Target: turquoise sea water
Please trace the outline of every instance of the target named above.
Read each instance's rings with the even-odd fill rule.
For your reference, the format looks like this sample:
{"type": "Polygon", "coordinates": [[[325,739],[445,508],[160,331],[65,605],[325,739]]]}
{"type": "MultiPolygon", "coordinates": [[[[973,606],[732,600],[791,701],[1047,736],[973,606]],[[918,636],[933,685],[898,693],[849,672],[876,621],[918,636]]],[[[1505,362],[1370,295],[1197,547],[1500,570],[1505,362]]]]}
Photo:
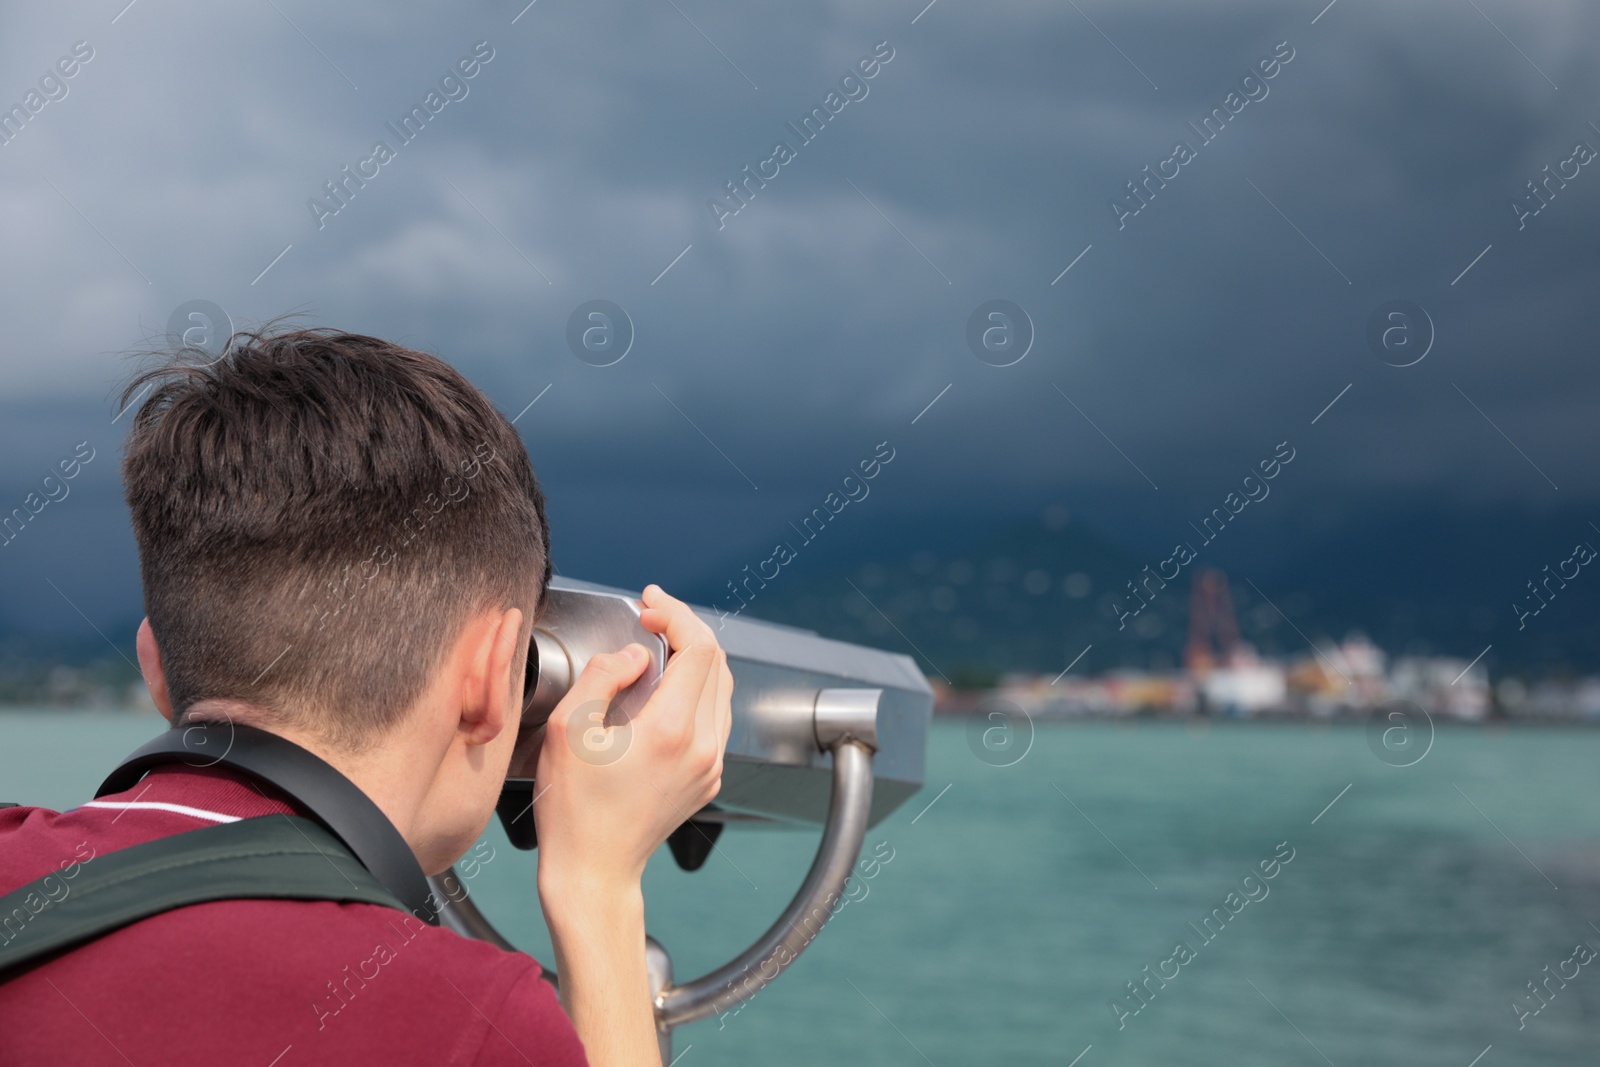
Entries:
{"type": "MultiPolygon", "coordinates": [[[[963,723],[938,723],[932,736],[927,788],[868,836],[892,856],[786,974],[737,1013],[678,1031],[679,1067],[721,1064],[1008,1064],[1151,1065],[1433,1064],[1465,1067],[1491,1045],[1478,1064],[1594,1064],[1600,1057],[1600,960],[1583,968],[1519,1026],[1512,1000],[1534,1007],[1524,984],[1564,966],[1581,939],[1600,947],[1600,730],[1442,728],[1422,761],[1399,769],[1376,759],[1360,726],[1041,724],[1030,752],[1012,767],[989,767],[971,752],[963,723]],[[1294,856],[1207,944],[1192,930],[1282,841],[1294,856]],[[1181,939],[1195,954],[1121,1030],[1108,1002],[1169,957],[1181,939]]],[[[672,950],[680,977],[697,975],[735,953],[779,913],[810,862],[815,832],[729,832],[703,871],[684,875],[662,854],[646,876],[649,929],[672,950]]],[[[0,713],[0,799],[64,806],[86,799],[101,773],[161,725],[153,717],[53,711],[0,713]]],[[[529,856],[512,850],[492,827],[493,857],[470,883],[484,909],[514,941],[548,960],[529,856]]]]}

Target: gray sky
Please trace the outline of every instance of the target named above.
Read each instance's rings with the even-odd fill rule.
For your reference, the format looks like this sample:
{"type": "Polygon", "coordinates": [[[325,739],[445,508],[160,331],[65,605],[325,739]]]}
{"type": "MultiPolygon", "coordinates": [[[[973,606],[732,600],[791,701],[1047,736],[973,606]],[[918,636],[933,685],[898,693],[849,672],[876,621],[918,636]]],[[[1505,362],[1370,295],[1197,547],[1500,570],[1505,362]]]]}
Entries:
{"type": "Polygon", "coordinates": [[[692,577],[765,547],[884,439],[898,449],[857,547],[868,553],[879,520],[1035,511],[1049,503],[1094,501],[1158,544],[1288,439],[1300,456],[1283,497],[1358,514],[1373,493],[1534,510],[1593,501],[1596,168],[1567,163],[1578,140],[1600,148],[1594,62],[1600,11],[1578,3],[1151,3],[715,6],[700,3],[408,5],[264,0],[232,6],[113,0],[7,10],[0,35],[0,105],[20,104],[80,41],[94,52],[0,150],[0,288],[9,334],[0,351],[0,491],[9,510],[83,440],[97,457],[0,555],[0,621],[81,623],[65,596],[101,623],[136,605],[137,579],[117,492],[119,352],[165,330],[174,308],[207,299],[242,325],[298,309],[313,323],[377,334],[446,355],[517,420],[551,496],[559,563],[598,578],[692,577]],[[568,316],[594,298],[623,307],[636,336],[620,363],[594,367],[568,348],[568,316]],[[1388,366],[1367,342],[1369,317],[1396,298],[1425,308],[1437,338],[1416,365],[1388,366]],[[994,298],[1022,307],[1035,337],[1020,363],[992,367],[968,348],[968,318],[994,298]],[[707,202],[782,141],[794,155],[721,229],[707,202]],[[308,201],[382,139],[394,153],[320,228],[308,201]],[[1109,201],[1183,140],[1194,154],[1121,229],[1109,201]],[[791,131],[876,46],[892,53],[812,141],[791,131]],[[1547,166],[1578,170],[1522,228],[1512,203],[1547,166]],[[409,144],[388,130],[433,90],[454,95],[409,144]],[[493,54],[468,80],[439,83],[481,41],[493,54]],[[1209,144],[1191,128],[1216,107],[1230,117],[1209,144]],[[1239,84],[1273,51],[1286,56],[1269,80],[1239,84]]]}

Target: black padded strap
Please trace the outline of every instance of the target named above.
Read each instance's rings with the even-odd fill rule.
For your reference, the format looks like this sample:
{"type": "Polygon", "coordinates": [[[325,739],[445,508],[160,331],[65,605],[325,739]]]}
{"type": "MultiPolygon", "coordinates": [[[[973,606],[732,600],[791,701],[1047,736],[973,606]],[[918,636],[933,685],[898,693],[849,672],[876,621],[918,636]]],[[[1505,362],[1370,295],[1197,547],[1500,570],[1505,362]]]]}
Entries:
{"type": "Polygon", "coordinates": [[[129,790],[153,766],[179,762],[194,767],[224,766],[251,774],[297,800],[341,840],[374,877],[417,918],[438,926],[440,901],[431,893],[425,876],[411,848],[380,808],[343,774],[317,756],[282,737],[260,729],[232,723],[211,723],[172,729],[134,752],[107,777],[96,793],[97,797],[129,790]]]}
{"type": "Polygon", "coordinates": [[[71,948],[151,916],[188,905],[227,899],[287,899],[367,902],[405,910],[404,905],[375,880],[338,839],[314,821],[278,813],[185,832],[101,855],[52,873],[0,898],[0,979],[18,967],[53,952],[71,948]]]}

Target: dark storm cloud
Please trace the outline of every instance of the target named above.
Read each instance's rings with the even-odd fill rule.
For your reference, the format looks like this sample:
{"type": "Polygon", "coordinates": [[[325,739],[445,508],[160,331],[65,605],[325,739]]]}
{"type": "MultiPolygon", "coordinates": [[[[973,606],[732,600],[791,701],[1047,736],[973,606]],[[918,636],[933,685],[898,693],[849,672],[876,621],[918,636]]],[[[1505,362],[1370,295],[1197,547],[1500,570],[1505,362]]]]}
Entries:
{"type": "Polygon", "coordinates": [[[903,452],[879,491],[884,512],[1034,508],[1071,486],[1172,499],[1171,526],[1287,438],[1305,455],[1299,492],[1350,498],[1372,485],[1537,501],[1600,489],[1592,467],[1595,169],[1584,166],[1521,231],[1510,204],[1581,140],[1600,146],[1592,62],[1598,15],[1578,5],[1308,3],[1007,5],[813,5],[758,12],[672,4],[411,6],[282,4],[222,8],[142,0],[14,12],[0,48],[0,101],[19,101],[80,40],[95,57],[0,150],[0,269],[10,337],[0,357],[0,508],[20,504],[34,481],[82,439],[102,450],[72,497],[5,549],[7,620],[32,611],[34,572],[70,575],[87,601],[127,604],[133,584],[129,546],[115,506],[117,355],[191,298],[216,301],[240,324],[302,308],[313,321],[390,337],[446,354],[493,395],[523,431],[552,496],[566,555],[593,569],[607,551],[687,574],[758,547],[883,439],[903,452]],[[1438,330],[1434,350],[1415,367],[1385,366],[1364,341],[1369,313],[1394,297],[1425,306],[1438,330]],[[1004,369],[980,363],[965,342],[969,314],[992,297],[1024,307],[1037,335],[1028,357],[1004,369]],[[567,316],[594,297],[626,308],[637,336],[621,363],[595,368],[567,350],[567,316]],[[795,154],[721,229],[707,203],[782,142],[795,154]],[[1112,202],[1182,141],[1195,155],[1120,227],[1112,202]],[[882,42],[894,56],[852,91],[840,79],[882,42]],[[809,143],[789,126],[821,106],[830,118],[809,143]],[[1220,107],[1228,121],[1209,144],[1191,127],[1220,107]],[[397,127],[419,105],[428,117],[408,142],[397,127]],[[1293,54],[1264,82],[1260,61],[1293,54]]]}

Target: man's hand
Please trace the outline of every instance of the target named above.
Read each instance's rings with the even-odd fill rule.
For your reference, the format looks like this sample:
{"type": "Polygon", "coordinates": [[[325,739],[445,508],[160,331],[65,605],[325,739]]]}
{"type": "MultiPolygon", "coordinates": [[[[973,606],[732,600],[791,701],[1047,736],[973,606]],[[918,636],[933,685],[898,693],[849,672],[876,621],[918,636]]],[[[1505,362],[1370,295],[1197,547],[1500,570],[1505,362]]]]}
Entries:
{"type": "Polygon", "coordinates": [[[539,833],[541,888],[560,889],[569,884],[637,886],[647,861],[669,834],[714,797],[720,786],[723,752],[731,724],[732,677],[713,630],[681,602],[652,584],[643,593],[645,628],[666,637],[671,654],[656,691],[628,725],[601,726],[608,703],[643,673],[649,654],[637,643],[617,652],[593,657],[549,719],[537,769],[535,817],[539,833]]]}
{"type": "Polygon", "coordinates": [[[671,655],[655,692],[630,723],[603,727],[605,706],[643,673],[649,655],[640,645],[592,658],[548,720],[536,772],[534,815],[539,835],[539,892],[556,949],[562,998],[595,1067],[654,1064],[659,1060],[644,960],[643,908],[640,881],[646,862],[672,831],[718,794],[723,754],[731,723],[732,677],[714,633],[688,606],[651,584],[643,593],[642,625],[666,638],[671,655]]]}

